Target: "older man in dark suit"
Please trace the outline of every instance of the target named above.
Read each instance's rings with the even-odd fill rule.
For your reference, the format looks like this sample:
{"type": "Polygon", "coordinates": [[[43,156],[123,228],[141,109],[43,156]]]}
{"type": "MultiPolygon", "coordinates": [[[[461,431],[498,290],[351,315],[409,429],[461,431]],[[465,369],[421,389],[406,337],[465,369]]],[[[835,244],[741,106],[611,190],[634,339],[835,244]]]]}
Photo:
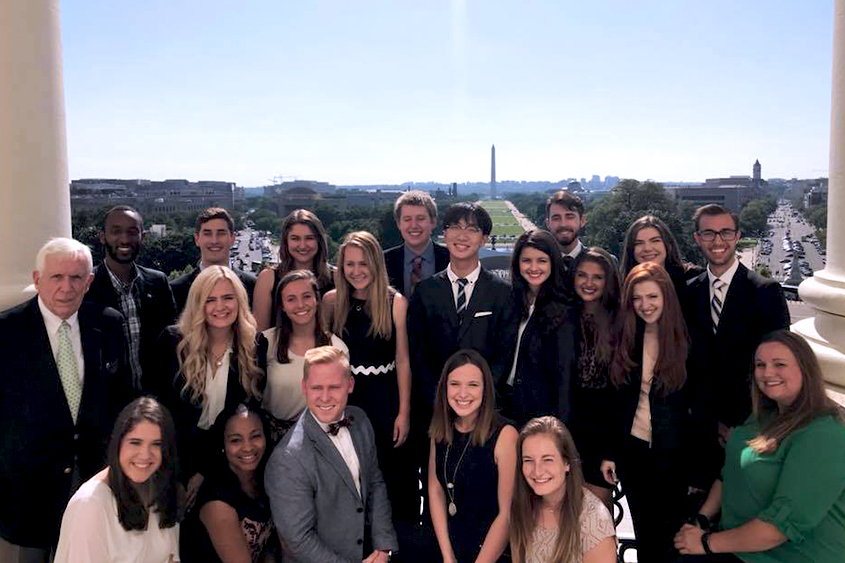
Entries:
{"type": "Polygon", "coordinates": [[[165,274],[157,270],[136,264],[135,260],[141,248],[144,233],[143,220],[139,212],[128,206],[116,206],[106,213],[99,236],[106,253],[103,263],[94,268],[94,279],[84,299],[110,307],[121,312],[124,318],[124,331],[127,342],[129,366],[131,370],[133,386],[139,391],[144,370],[154,369],[153,348],[161,332],[174,322],[176,313],[174,298],[165,274]]]}
{"type": "Polygon", "coordinates": [[[83,297],[93,279],[91,252],[86,246],[72,239],[59,238],[50,240],[39,252],[33,277],[38,296],[0,314],[0,433],[3,437],[0,458],[0,561],[22,563],[47,561],[57,541],[62,514],[73,490],[104,466],[106,445],[117,413],[129,398],[129,386],[125,363],[125,346],[121,315],[113,309],[90,303],[83,303],[83,297]]]}
{"type": "Polygon", "coordinates": [[[181,314],[185,306],[191,285],[201,270],[208,266],[217,265],[230,267],[240,279],[246,289],[251,307],[256,278],[254,274],[237,269],[232,266],[229,258],[230,250],[236,239],[234,231],[234,221],[229,212],[223,208],[214,207],[203,210],[197,217],[195,228],[194,240],[201,253],[201,259],[199,265],[192,271],[174,280],[170,283],[176,304],[177,314],[181,314]]]}
{"type": "Polygon", "coordinates": [[[298,563],[386,563],[398,545],[391,519],[391,510],[386,488],[378,464],[373,430],[364,410],[346,404],[355,383],[345,354],[334,347],[325,346],[306,351],[302,388],[306,398],[307,408],[276,448],[268,462],[265,474],[265,488],[270,499],[272,514],[283,544],[286,559],[298,563]]]}
{"type": "Polygon", "coordinates": [[[449,253],[446,248],[432,241],[431,236],[437,221],[437,209],[434,201],[428,193],[420,190],[412,190],[402,194],[394,203],[394,217],[403,239],[404,244],[385,250],[385,261],[390,284],[409,299],[420,282],[445,269],[449,261],[449,253]]]}
{"type": "Polygon", "coordinates": [[[751,412],[750,375],[755,350],[762,336],[771,331],[789,327],[790,317],[783,291],[777,282],[749,270],[736,258],[736,247],[741,235],[736,214],[719,205],[711,204],[699,208],[694,215],[696,230],[694,237],[708,261],[707,271],[689,281],[682,297],[685,317],[692,341],[690,364],[704,371],[704,375],[712,381],[713,405],[719,425],[720,437],[724,442],[731,427],[741,425],[751,412]]]}

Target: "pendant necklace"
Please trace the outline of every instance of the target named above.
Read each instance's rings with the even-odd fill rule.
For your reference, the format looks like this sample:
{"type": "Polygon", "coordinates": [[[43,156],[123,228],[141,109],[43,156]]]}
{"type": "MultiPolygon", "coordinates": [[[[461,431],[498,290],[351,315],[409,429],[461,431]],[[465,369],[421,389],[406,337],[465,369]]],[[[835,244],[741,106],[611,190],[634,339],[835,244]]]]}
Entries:
{"type": "Polygon", "coordinates": [[[457,507],[455,503],[455,482],[457,473],[463,458],[471,441],[471,436],[467,435],[467,441],[459,458],[452,476],[451,480],[448,479],[447,472],[447,466],[449,453],[451,448],[451,444],[447,445],[447,449],[444,459],[444,478],[447,482],[446,485],[447,493],[449,498],[448,511],[449,515],[454,517],[457,512],[457,507]]]}
{"type": "Polygon", "coordinates": [[[218,356],[212,351],[211,354],[214,362],[217,367],[221,367],[223,362],[223,357],[230,351],[228,348],[218,356]]]}

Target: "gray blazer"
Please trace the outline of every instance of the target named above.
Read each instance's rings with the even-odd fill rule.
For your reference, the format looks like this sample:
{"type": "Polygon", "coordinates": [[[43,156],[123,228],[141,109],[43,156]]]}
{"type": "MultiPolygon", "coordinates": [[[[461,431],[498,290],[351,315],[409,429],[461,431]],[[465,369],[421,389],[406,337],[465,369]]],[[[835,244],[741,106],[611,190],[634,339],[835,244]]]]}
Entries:
{"type": "Polygon", "coordinates": [[[391,510],[384,481],[378,465],[373,429],[364,411],[354,406],[347,406],[346,415],[354,420],[349,429],[360,464],[361,495],[357,491],[348,468],[337,449],[307,409],[275,449],[268,462],[265,472],[265,488],[270,500],[273,518],[282,541],[286,562],[305,563],[360,563],[369,553],[368,548],[383,550],[398,550],[398,543],[391,519],[391,510]]]}

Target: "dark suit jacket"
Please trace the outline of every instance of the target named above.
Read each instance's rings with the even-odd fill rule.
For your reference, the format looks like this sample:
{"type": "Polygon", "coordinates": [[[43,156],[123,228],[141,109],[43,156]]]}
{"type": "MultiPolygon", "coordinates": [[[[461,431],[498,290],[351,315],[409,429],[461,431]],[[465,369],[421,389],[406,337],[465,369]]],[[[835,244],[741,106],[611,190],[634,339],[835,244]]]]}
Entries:
{"type": "Polygon", "coordinates": [[[84,360],[83,392],[76,426],[72,419],[36,297],[0,314],[0,437],[0,536],[12,543],[25,546],[46,547],[56,544],[62,515],[70,495],[72,472],[75,461],[83,482],[104,467],[107,443],[117,414],[130,398],[122,316],[115,310],[91,303],[83,303],[78,314],[84,360]]]}
{"type": "Polygon", "coordinates": [[[276,447],[267,464],[265,472],[265,485],[276,527],[282,540],[285,559],[297,563],[359,563],[374,550],[398,550],[398,542],[391,520],[391,508],[381,471],[378,466],[374,433],[364,410],[347,405],[346,416],[354,419],[349,429],[359,462],[361,491],[360,496],[348,468],[338,450],[307,409],[276,447]]]}
{"type": "MultiPolygon", "coordinates": [[[[176,305],[177,317],[184,309],[190,288],[194,280],[200,272],[199,265],[191,272],[181,276],[169,283],[172,290],[176,305]]],[[[246,290],[251,308],[256,278],[254,274],[233,268],[234,273],[238,276],[246,290]]]]}
{"type": "MultiPolygon", "coordinates": [[[[200,429],[197,425],[202,413],[202,405],[193,403],[182,392],[186,379],[179,371],[176,347],[181,338],[175,326],[169,326],[161,334],[155,346],[155,354],[159,361],[157,369],[145,374],[143,384],[144,389],[151,393],[164,405],[169,409],[174,421],[180,465],[180,479],[184,482],[197,473],[201,473],[213,465],[215,454],[223,445],[213,427],[208,430],[200,429]]],[[[231,356],[228,376],[224,411],[235,406],[246,399],[246,392],[240,382],[236,350],[231,356]]]]}
{"type": "Polygon", "coordinates": [[[716,418],[730,427],[741,425],[751,412],[750,390],[753,356],[761,337],[770,331],[789,327],[790,319],[788,308],[780,285],[776,281],[761,276],[740,264],[727,291],[717,333],[713,334],[712,327],[709,280],[706,270],[689,283],[683,296],[684,315],[692,341],[691,355],[695,363],[705,370],[705,375],[712,384],[716,418]]]}
{"type": "MultiPolygon", "coordinates": [[[[385,261],[390,284],[392,286],[405,296],[409,296],[409,288],[406,288],[404,282],[404,257],[405,245],[403,244],[385,251],[385,261]]],[[[448,266],[449,260],[449,252],[445,246],[432,242],[434,253],[434,269],[435,273],[440,272],[448,266]]]]}
{"type": "MultiPolygon", "coordinates": [[[[174,298],[166,277],[162,272],[135,264],[140,277],[137,282],[140,296],[140,310],[141,338],[139,354],[142,370],[154,369],[155,365],[153,354],[154,344],[164,328],[174,323],[176,315],[174,298]]],[[[101,264],[94,269],[95,277],[85,297],[85,301],[90,301],[120,310],[120,299],[112,283],[106,267],[101,264]]]]}
{"type": "Polygon", "coordinates": [[[513,354],[517,325],[511,294],[511,284],[482,267],[479,276],[464,314],[463,323],[459,322],[451,285],[445,270],[419,283],[411,299],[407,320],[413,383],[412,388],[417,406],[423,409],[420,414],[430,416],[437,383],[446,360],[455,352],[464,348],[472,348],[481,353],[489,364],[497,387],[506,377],[513,354]]]}
{"type": "MultiPolygon", "coordinates": [[[[580,327],[576,309],[559,303],[549,303],[542,309],[536,309],[526,325],[520,342],[517,367],[513,384],[512,411],[509,415],[521,426],[532,418],[545,415],[553,415],[568,424],[571,407],[571,383],[577,372],[576,327],[580,327]]],[[[515,301],[514,307],[518,311],[519,301],[515,301]]]]}

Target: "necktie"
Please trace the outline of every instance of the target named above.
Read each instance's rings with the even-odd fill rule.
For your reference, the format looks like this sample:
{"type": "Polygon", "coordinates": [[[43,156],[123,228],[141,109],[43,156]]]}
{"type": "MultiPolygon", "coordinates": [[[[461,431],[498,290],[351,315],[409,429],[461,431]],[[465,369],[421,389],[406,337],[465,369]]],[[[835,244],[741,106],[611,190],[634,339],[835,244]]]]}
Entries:
{"type": "Polygon", "coordinates": [[[464,278],[457,279],[458,287],[457,299],[456,304],[456,308],[459,319],[462,320],[462,316],[467,306],[467,302],[465,290],[468,280],[464,278]]]}
{"type": "Polygon", "coordinates": [[[711,315],[713,323],[713,332],[716,333],[719,322],[724,300],[724,288],[726,284],[725,282],[718,278],[713,281],[713,289],[714,287],[713,296],[711,302],[711,315]]]}
{"type": "Polygon", "coordinates": [[[417,284],[421,281],[421,266],[423,258],[420,256],[415,256],[412,261],[412,267],[410,277],[410,285],[408,298],[409,297],[414,294],[413,293],[417,284]]]}
{"type": "Polygon", "coordinates": [[[79,377],[78,368],[74,351],[71,344],[70,335],[70,327],[68,323],[64,321],[60,324],[58,350],[56,360],[61,382],[74,423],[76,423],[82,394],[82,386],[79,377]]]}
{"type": "Polygon", "coordinates": [[[327,430],[327,433],[332,436],[337,436],[337,435],[341,428],[351,426],[352,422],[352,417],[346,417],[336,422],[330,423],[327,430]]]}
{"type": "Polygon", "coordinates": [[[563,257],[564,266],[567,273],[570,269],[574,260],[575,259],[571,256],[567,255],[563,257]]]}

